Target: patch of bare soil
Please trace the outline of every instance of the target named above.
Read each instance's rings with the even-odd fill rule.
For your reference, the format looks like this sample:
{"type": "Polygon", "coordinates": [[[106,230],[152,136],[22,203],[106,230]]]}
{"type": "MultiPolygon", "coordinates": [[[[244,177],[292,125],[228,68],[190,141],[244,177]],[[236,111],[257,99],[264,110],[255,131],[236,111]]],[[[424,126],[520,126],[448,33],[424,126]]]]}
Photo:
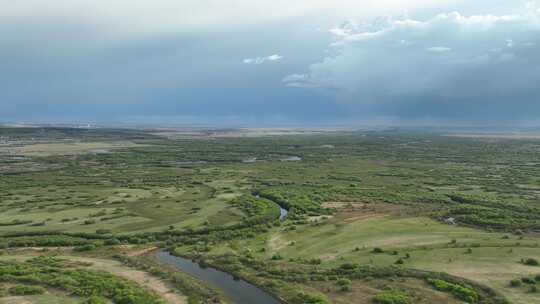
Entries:
{"type": "Polygon", "coordinates": [[[269,248],[271,252],[276,251],[278,251],[288,245],[288,242],[282,238],[279,234],[273,234],[269,239],[267,243],[269,248]]]}
{"type": "Polygon", "coordinates": [[[150,247],[138,250],[131,251],[127,253],[128,256],[133,257],[141,256],[151,252],[159,248],[155,246],[151,246],[153,247],[150,247]]]}
{"type": "Polygon", "coordinates": [[[333,215],[322,215],[318,216],[310,216],[308,217],[308,221],[313,222],[318,222],[318,221],[330,219],[334,217],[333,215]]]}
{"type": "Polygon", "coordinates": [[[26,297],[20,296],[14,296],[12,297],[8,297],[0,298],[0,303],[3,304],[37,304],[36,302],[26,297]]]}
{"type": "Polygon", "coordinates": [[[323,208],[334,208],[337,212],[334,216],[336,220],[348,222],[352,222],[365,219],[390,215],[400,216],[407,215],[409,209],[405,206],[392,204],[380,203],[349,202],[327,202],[322,204],[323,208]]]}

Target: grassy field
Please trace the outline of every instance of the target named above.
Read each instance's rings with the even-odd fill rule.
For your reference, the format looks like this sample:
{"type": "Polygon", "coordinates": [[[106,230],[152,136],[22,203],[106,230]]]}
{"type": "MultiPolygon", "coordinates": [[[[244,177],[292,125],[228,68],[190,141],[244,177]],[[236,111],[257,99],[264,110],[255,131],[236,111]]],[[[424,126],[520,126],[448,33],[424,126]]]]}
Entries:
{"type": "MultiPolygon", "coordinates": [[[[131,246],[160,247],[223,269],[259,285],[290,303],[375,303],[378,297],[408,298],[405,303],[461,303],[465,293],[475,293],[469,302],[486,303],[536,303],[540,301],[540,267],[533,264],[540,259],[540,142],[535,136],[452,136],[426,132],[321,130],[196,130],[178,131],[45,128],[0,128],[0,247],[7,250],[1,259],[9,259],[19,255],[13,249],[23,247],[52,247],[44,255],[56,254],[57,247],[75,248],[69,255],[80,261],[91,259],[104,270],[121,273],[117,255],[125,257],[127,263],[172,276],[144,256],[130,257],[131,246]],[[278,221],[279,206],[290,212],[284,221],[278,221]],[[443,287],[429,283],[436,279],[444,281],[443,287]]],[[[218,295],[190,283],[183,276],[180,290],[193,304],[218,300],[218,295]]],[[[21,297],[5,296],[0,301],[54,302],[59,297],[70,304],[80,300],[48,290],[46,294],[21,297]]],[[[123,277],[135,284],[147,284],[136,277],[123,277]]],[[[172,303],[162,289],[160,297],[172,303]]]]}
{"type": "Polygon", "coordinates": [[[218,255],[234,253],[241,255],[247,250],[261,260],[271,260],[275,254],[294,265],[312,259],[320,259],[323,266],[329,268],[338,266],[346,261],[364,265],[383,266],[393,265],[399,260],[403,261],[402,266],[447,273],[482,283],[504,293],[514,303],[533,303],[538,299],[538,295],[522,289],[512,288],[509,283],[513,279],[540,274],[538,267],[524,265],[519,262],[524,258],[540,258],[540,243],[538,238],[534,236],[521,237],[500,232],[491,232],[441,223],[425,217],[402,217],[375,213],[347,212],[315,221],[311,224],[291,231],[284,227],[276,228],[264,235],[245,241],[235,241],[217,246],[209,254],[218,255]],[[374,253],[375,248],[383,249],[383,253],[374,253]]]}

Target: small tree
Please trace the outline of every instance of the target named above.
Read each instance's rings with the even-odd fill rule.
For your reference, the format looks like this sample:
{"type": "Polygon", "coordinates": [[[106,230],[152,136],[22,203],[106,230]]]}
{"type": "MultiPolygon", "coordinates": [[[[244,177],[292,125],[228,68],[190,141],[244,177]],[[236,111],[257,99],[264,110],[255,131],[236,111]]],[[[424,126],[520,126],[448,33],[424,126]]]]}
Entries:
{"type": "Polygon", "coordinates": [[[378,253],[383,253],[384,251],[382,248],[376,247],[374,248],[373,248],[372,252],[375,253],[380,254],[378,253]]]}
{"type": "Polygon", "coordinates": [[[526,265],[533,266],[539,266],[540,264],[537,259],[532,258],[528,258],[524,260],[524,264],[526,265]]]}

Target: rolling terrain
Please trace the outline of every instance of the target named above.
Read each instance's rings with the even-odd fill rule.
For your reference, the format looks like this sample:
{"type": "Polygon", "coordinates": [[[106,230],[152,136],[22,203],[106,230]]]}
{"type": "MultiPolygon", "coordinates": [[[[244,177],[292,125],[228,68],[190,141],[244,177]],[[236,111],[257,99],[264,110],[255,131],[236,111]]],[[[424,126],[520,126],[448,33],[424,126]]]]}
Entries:
{"type": "Polygon", "coordinates": [[[146,130],[0,127],[0,303],[18,304],[27,303],[232,303],[231,299],[221,289],[164,264],[154,253],[165,251],[220,270],[251,283],[283,303],[380,303],[385,304],[426,303],[509,303],[524,304],[540,302],[540,140],[533,136],[484,136],[408,131],[290,130],[146,130]],[[280,221],[280,209],[289,212],[280,221]]]}

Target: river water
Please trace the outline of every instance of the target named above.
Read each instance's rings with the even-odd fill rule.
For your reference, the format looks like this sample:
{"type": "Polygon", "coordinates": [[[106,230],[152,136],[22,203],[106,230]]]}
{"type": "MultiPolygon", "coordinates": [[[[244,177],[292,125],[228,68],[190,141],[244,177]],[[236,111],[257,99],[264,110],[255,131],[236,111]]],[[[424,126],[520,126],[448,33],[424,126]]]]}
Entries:
{"type": "Polygon", "coordinates": [[[217,289],[223,293],[230,300],[237,304],[280,304],[280,302],[272,296],[261,289],[243,280],[235,280],[233,276],[229,274],[210,267],[203,268],[197,263],[185,258],[174,256],[167,252],[163,251],[158,251],[155,255],[160,262],[171,266],[196,278],[202,281],[208,285],[217,289]]]}
{"type": "Polygon", "coordinates": [[[279,220],[282,221],[285,219],[288,213],[289,212],[285,209],[280,207],[280,213],[279,220]]]}

